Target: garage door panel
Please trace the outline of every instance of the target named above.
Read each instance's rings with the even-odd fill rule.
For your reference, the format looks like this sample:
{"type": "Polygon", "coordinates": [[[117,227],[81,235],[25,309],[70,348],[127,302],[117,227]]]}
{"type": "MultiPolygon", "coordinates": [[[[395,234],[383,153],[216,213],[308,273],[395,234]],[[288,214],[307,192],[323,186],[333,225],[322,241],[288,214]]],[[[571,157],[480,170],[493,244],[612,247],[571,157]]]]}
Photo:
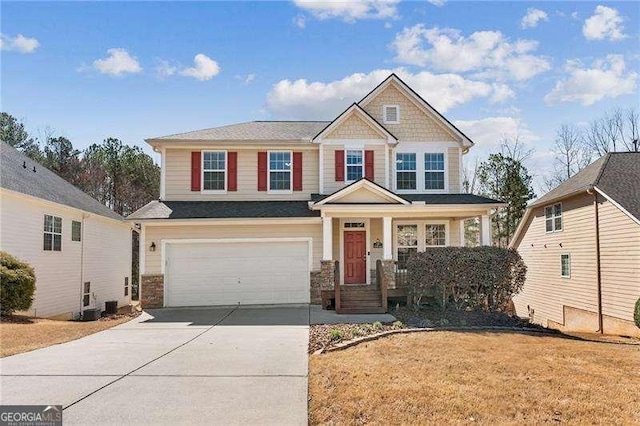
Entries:
{"type": "Polygon", "coordinates": [[[238,304],[309,303],[309,248],[307,242],[268,242],[237,243],[235,242],[211,243],[166,244],[166,261],[165,278],[167,295],[166,306],[192,306],[238,304]]]}

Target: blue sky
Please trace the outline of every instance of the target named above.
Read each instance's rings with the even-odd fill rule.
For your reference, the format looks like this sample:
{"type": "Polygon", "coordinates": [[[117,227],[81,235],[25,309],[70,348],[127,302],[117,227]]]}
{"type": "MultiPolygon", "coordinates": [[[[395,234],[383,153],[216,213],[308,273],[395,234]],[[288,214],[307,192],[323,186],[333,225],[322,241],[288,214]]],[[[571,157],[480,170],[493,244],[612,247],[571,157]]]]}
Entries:
{"type": "Polygon", "coordinates": [[[614,107],[638,107],[639,34],[640,6],[635,2],[399,2],[394,0],[353,3],[319,2],[61,2],[33,3],[2,2],[1,109],[23,120],[34,135],[46,127],[70,138],[80,149],[111,136],[147,149],[144,138],[256,119],[330,119],[368,91],[393,70],[478,143],[473,155],[482,157],[495,149],[499,136],[520,134],[521,140],[537,150],[529,165],[538,176],[549,170],[551,145],[557,127],[563,123],[586,123],[614,107]]]}

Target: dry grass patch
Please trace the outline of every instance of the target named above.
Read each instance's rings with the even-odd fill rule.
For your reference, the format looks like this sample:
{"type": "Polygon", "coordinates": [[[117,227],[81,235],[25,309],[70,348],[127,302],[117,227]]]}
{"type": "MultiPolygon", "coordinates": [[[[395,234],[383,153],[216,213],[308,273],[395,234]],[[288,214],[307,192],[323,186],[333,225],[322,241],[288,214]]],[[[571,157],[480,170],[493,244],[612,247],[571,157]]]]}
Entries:
{"type": "Polygon", "coordinates": [[[310,424],[410,424],[441,423],[526,424],[551,422],[635,424],[640,422],[640,346],[579,341],[558,336],[484,332],[432,332],[391,336],[342,351],[310,356],[310,424]]]}
{"type": "Polygon", "coordinates": [[[135,315],[131,315],[119,315],[112,318],[103,318],[97,321],[86,322],[72,321],[60,321],[37,318],[15,317],[3,318],[0,324],[0,358],[74,340],[97,332],[102,331],[131,320],[135,315]]]}

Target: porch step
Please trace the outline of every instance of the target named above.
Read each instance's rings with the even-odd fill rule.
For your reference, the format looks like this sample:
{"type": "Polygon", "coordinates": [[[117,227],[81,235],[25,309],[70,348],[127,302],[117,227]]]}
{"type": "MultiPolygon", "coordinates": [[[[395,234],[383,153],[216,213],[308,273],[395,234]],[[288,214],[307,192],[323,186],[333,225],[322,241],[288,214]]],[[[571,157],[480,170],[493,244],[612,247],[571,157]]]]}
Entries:
{"type": "Polygon", "coordinates": [[[382,307],[372,308],[374,307],[356,308],[347,308],[343,307],[337,311],[340,314],[368,314],[385,313],[385,311],[382,307]]]}
{"type": "Polygon", "coordinates": [[[340,296],[341,301],[345,301],[349,300],[358,301],[362,300],[363,301],[381,301],[381,292],[357,292],[359,293],[352,292],[349,293],[341,293],[340,296]]]}

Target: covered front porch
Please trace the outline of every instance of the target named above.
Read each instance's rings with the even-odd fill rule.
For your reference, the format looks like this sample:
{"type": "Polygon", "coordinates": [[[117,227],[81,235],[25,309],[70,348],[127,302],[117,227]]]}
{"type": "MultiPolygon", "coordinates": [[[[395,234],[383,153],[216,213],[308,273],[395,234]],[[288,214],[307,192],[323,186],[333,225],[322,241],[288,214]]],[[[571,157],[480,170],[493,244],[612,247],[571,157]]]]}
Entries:
{"type": "Polygon", "coordinates": [[[311,204],[311,208],[321,210],[323,243],[321,269],[311,284],[317,286],[325,308],[334,308],[340,313],[367,313],[386,312],[388,302],[406,298],[406,261],[413,252],[424,251],[434,247],[465,245],[465,221],[476,219],[480,226],[480,245],[491,245],[490,223],[492,214],[502,203],[466,194],[438,194],[427,198],[430,202],[423,200],[411,200],[397,195],[368,181],[363,181],[352,191],[344,190],[311,204]],[[457,198],[458,203],[449,203],[456,200],[450,195],[464,195],[457,198]]]}

